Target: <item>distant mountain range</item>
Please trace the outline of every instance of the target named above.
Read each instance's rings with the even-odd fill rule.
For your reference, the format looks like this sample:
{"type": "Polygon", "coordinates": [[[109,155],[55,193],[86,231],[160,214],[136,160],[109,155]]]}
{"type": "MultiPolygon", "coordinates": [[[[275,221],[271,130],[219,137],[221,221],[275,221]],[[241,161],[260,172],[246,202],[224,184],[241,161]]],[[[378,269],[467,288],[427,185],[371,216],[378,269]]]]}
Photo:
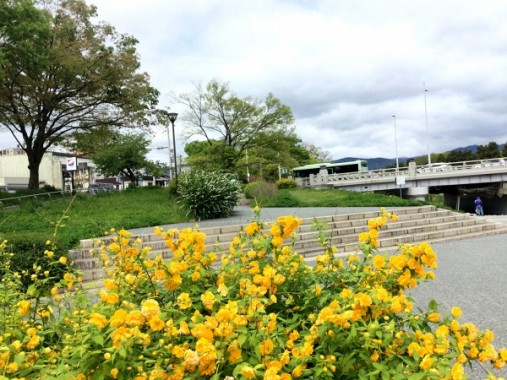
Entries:
{"type": "MultiPolygon", "coordinates": [[[[368,168],[373,170],[377,169],[381,169],[390,166],[394,166],[396,163],[396,158],[384,158],[380,157],[374,158],[365,158],[347,157],[337,159],[331,162],[340,162],[351,161],[360,159],[368,161],[368,168]]],[[[478,145],[471,145],[469,146],[456,148],[450,151],[464,151],[468,150],[473,153],[477,153],[478,145]]],[[[413,157],[399,157],[398,159],[399,163],[404,163],[409,160],[413,159],[413,157]]],[[[499,144],[499,149],[503,149],[503,144],[499,144]]]]}

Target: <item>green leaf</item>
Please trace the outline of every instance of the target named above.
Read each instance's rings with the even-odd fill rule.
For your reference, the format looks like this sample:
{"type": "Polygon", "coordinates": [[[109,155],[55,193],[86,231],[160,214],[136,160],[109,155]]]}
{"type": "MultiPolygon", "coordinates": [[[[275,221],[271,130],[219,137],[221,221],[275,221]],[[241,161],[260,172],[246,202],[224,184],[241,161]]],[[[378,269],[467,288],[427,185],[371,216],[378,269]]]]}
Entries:
{"type": "Polygon", "coordinates": [[[409,376],[408,380],[418,380],[422,379],[427,375],[423,372],[419,372],[421,373],[416,373],[409,376]]]}
{"type": "Polygon", "coordinates": [[[93,342],[102,347],[104,343],[104,337],[101,335],[95,335],[92,339],[93,342]]]}

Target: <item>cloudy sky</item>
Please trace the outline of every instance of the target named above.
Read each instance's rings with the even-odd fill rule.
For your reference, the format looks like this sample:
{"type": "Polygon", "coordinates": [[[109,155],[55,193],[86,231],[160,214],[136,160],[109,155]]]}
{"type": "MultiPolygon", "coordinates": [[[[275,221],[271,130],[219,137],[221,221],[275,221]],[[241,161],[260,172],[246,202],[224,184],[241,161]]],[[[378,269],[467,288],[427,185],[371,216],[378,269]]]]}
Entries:
{"type": "MultiPolygon", "coordinates": [[[[368,158],[406,156],[425,155],[429,152],[440,152],[467,145],[507,142],[507,26],[507,2],[500,0],[445,0],[254,0],[88,0],[98,7],[99,19],[110,22],[120,31],[137,37],[143,71],[150,73],[152,84],[162,93],[160,105],[180,113],[185,111],[170,103],[169,93],[190,92],[196,82],[206,83],[214,78],[227,83],[238,96],[262,99],[270,92],[291,108],[295,117],[296,132],[304,142],[313,144],[330,153],[333,158],[352,156],[368,158]]],[[[153,141],[153,146],[167,146],[167,136],[160,129],[153,141]]],[[[154,149],[150,157],[166,161],[167,151],[154,149]]],[[[12,141],[3,135],[0,148],[13,145],[12,141]]],[[[183,141],[177,137],[178,150],[182,151],[183,141]]],[[[185,126],[176,121],[176,133],[185,126]]]]}

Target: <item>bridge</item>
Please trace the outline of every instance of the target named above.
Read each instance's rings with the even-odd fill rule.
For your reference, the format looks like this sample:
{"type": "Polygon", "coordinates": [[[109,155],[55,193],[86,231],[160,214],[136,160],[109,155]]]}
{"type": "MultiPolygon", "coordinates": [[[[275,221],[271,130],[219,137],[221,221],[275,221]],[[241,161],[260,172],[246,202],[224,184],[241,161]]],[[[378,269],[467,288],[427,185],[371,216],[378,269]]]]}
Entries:
{"type": "Polygon", "coordinates": [[[444,204],[457,209],[472,208],[474,196],[481,196],[485,202],[490,203],[489,208],[497,213],[507,213],[507,199],[502,200],[503,194],[507,194],[507,158],[497,158],[493,159],[433,164],[422,166],[416,166],[415,162],[410,162],[407,167],[374,170],[362,173],[328,174],[324,168],[318,174],[299,180],[299,186],[315,188],[331,188],[362,192],[382,192],[398,194],[402,197],[421,200],[431,193],[444,193],[444,204]]]}

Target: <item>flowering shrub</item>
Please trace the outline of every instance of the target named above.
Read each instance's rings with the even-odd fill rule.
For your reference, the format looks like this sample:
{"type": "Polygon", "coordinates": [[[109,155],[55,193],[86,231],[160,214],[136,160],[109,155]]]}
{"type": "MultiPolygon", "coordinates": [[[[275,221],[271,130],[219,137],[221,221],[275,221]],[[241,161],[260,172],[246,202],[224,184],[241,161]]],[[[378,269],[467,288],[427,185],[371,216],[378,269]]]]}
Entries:
{"type": "MultiPolygon", "coordinates": [[[[377,379],[464,379],[464,364],[474,361],[488,362],[501,369],[507,360],[507,350],[493,347],[493,333],[459,321],[461,310],[455,306],[449,315],[440,315],[433,301],[425,311],[416,312],[405,290],[434,277],[431,269],[436,267],[436,254],[428,244],[404,245],[392,256],[378,254],[378,230],[389,220],[396,220],[396,216],[382,210],[380,216],[368,221],[368,232],[358,235],[362,254],[339,259],[322,229],[317,236],[323,246],[323,255],[317,256],[315,267],[309,266],[300,255],[292,251],[290,242],[302,220],[290,216],[282,217],[270,225],[254,220],[234,239],[228,251],[221,254],[206,250],[204,234],[194,229],[172,230],[156,229],[174,255],[168,261],[155,254],[139,240],[132,240],[129,232],[120,230],[110,242],[101,241],[94,254],[99,256],[107,268],[102,290],[94,301],[82,290],[77,275],[70,270],[47,295],[18,292],[15,272],[2,280],[2,300],[0,356],[1,379],[199,379],[377,379]]],[[[65,258],[54,259],[54,265],[71,268],[65,258]]],[[[0,248],[7,262],[4,243],[0,248]]],[[[36,275],[34,283],[45,276],[36,275]]]]}
{"type": "Polygon", "coordinates": [[[179,202],[187,212],[187,214],[200,220],[225,217],[230,215],[239,198],[239,193],[240,189],[231,175],[224,173],[204,171],[193,171],[181,177],[178,187],[179,202]]]}
{"type": "Polygon", "coordinates": [[[295,180],[288,178],[283,178],[276,181],[276,185],[278,189],[295,188],[297,188],[297,183],[295,180]]]}

